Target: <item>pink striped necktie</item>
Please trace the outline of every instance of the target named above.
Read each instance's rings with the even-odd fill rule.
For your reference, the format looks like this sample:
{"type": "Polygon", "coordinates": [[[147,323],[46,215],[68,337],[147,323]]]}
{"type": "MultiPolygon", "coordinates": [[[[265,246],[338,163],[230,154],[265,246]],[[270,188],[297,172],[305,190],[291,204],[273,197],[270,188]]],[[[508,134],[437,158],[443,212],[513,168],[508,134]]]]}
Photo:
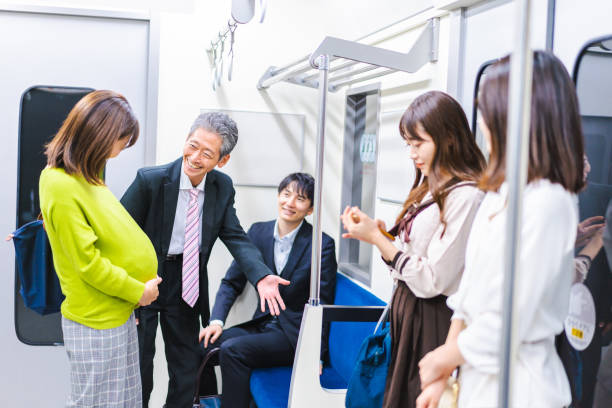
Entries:
{"type": "Polygon", "coordinates": [[[193,307],[197,300],[199,295],[199,239],[200,233],[198,203],[198,190],[194,188],[190,190],[190,199],[186,216],[185,231],[185,238],[183,256],[182,281],[182,297],[189,306],[193,307]]]}

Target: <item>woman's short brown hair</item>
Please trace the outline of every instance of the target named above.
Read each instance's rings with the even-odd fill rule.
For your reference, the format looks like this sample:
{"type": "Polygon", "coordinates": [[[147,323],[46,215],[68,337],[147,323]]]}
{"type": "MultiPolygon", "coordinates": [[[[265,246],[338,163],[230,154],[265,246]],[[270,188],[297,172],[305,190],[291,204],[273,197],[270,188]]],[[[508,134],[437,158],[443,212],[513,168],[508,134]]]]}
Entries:
{"type": "MultiPolygon", "coordinates": [[[[561,61],[552,54],[544,51],[534,51],[533,72],[529,138],[528,182],[540,179],[547,179],[554,183],[561,184],[566,190],[576,193],[585,186],[583,175],[583,156],[584,152],[583,137],[579,107],[574,85],[561,61]]],[[[491,135],[489,164],[480,182],[480,187],[486,191],[497,191],[505,179],[506,160],[507,120],[510,59],[507,55],[491,67],[487,72],[486,79],[479,94],[477,106],[491,135]]]]}
{"type": "Polygon", "coordinates": [[[51,167],[62,168],[69,174],[82,175],[87,182],[96,185],[104,185],[101,174],[115,144],[119,140],[129,139],[126,148],[135,144],[139,135],[139,127],[138,122],[128,102],[124,96],[115,92],[107,90],[99,90],[88,94],[78,101],[68,115],[58,132],[46,148],[47,165],[51,167]]]}

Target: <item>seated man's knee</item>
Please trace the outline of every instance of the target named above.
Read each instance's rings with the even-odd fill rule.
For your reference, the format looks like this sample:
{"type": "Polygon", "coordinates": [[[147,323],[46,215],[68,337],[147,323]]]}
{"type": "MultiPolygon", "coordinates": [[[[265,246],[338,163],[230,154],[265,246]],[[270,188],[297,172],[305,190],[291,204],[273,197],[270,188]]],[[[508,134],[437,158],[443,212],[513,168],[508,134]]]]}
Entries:
{"type": "Polygon", "coordinates": [[[236,358],[239,354],[239,348],[240,338],[233,338],[229,339],[221,344],[220,349],[219,356],[219,360],[222,361],[226,358],[236,358]]]}

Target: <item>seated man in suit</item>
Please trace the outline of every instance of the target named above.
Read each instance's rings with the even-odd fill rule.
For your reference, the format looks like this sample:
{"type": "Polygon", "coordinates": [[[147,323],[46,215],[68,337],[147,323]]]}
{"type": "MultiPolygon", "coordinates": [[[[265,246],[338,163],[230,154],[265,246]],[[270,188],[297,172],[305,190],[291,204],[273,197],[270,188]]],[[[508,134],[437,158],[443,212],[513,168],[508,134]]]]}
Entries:
{"type": "MultiPolygon", "coordinates": [[[[251,321],[223,330],[224,322],[233,303],[243,290],[248,280],[238,263],[233,262],[221,283],[212,312],[210,324],[200,331],[201,348],[204,355],[209,349],[220,346],[219,360],[223,383],[230,392],[224,392],[221,398],[222,407],[236,408],[249,407],[250,400],[249,383],[251,368],[292,365],[304,308],[309,298],[312,239],[312,226],[303,219],[313,212],[314,179],[306,173],[293,173],[283,179],[278,188],[278,219],[253,224],[247,234],[261,252],[265,263],[282,278],[292,281],[290,286],[279,286],[286,310],[274,310],[275,305],[265,305],[265,299],[260,299],[261,307],[257,308],[251,321]]],[[[320,298],[323,304],[332,304],[334,298],[337,267],[334,240],[323,232],[322,240],[320,298]]],[[[322,343],[322,361],[327,349],[327,338],[324,330],[324,339],[322,343]]]]}

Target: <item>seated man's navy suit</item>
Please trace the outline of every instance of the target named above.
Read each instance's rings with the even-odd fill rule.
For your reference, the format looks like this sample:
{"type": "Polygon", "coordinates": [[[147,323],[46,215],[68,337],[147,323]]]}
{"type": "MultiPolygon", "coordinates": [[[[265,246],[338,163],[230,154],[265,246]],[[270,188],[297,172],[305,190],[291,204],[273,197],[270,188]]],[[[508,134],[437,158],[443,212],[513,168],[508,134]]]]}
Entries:
{"type": "MultiPolygon", "coordinates": [[[[286,265],[282,271],[276,271],[274,256],[274,235],[275,221],[262,222],[253,224],[247,235],[262,253],[265,264],[283,278],[290,281],[289,286],[279,286],[280,293],[286,305],[286,310],[282,311],[278,317],[272,317],[266,305],[266,311],[262,312],[258,304],[252,320],[234,327],[224,330],[218,340],[204,349],[204,342],[200,343],[204,354],[211,348],[220,347],[219,362],[221,369],[223,384],[222,406],[236,408],[249,406],[250,397],[249,384],[251,369],[256,368],[292,365],[304,308],[309,299],[312,238],[312,226],[304,220],[294,240],[286,265]]],[[[225,321],[231,307],[246,285],[247,279],[237,263],[233,262],[221,283],[211,315],[211,321],[218,320],[225,321]]],[[[321,303],[332,305],[335,289],[337,266],[334,241],[328,234],[322,233],[322,242],[320,294],[321,303]]],[[[327,330],[324,330],[324,339],[322,343],[322,361],[327,352],[327,330]]],[[[202,391],[214,391],[213,384],[202,384],[202,391]]]]}

